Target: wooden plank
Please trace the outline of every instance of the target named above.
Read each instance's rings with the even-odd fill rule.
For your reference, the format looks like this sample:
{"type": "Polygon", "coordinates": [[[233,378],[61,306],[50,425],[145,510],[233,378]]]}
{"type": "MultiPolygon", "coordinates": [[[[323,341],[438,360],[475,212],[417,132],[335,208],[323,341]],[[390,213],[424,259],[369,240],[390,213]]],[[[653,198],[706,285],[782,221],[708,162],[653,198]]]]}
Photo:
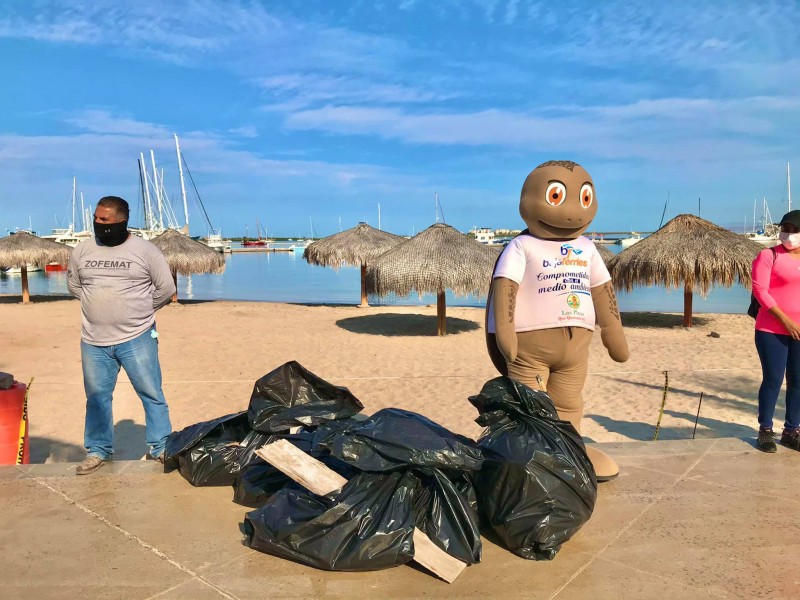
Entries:
{"type": "Polygon", "coordinates": [[[414,561],[433,573],[448,583],[452,583],[466,566],[465,563],[451,556],[434,544],[424,532],[415,527],[413,539],[414,545],[414,561]]]}
{"type": "Polygon", "coordinates": [[[343,487],[347,480],[320,462],[285,440],[277,440],[256,450],[256,454],[298,483],[315,494],[324,496],[343,487]]]}
{"type": "MultiPolygon", "coordinates": [[[[257,449],[256,454],[298,483],[317,495],[327,495],[342,488],[347,480],[336,473],[319,461],[298,449],[286,440],[279,440],[257,449]]],[[[413,538],[414,546],[414,560],[419,564],[448,583],[452,583],[466,566],[465,563],[451,556],[434,544],[426,534],[415,527],[413,538]]]]}

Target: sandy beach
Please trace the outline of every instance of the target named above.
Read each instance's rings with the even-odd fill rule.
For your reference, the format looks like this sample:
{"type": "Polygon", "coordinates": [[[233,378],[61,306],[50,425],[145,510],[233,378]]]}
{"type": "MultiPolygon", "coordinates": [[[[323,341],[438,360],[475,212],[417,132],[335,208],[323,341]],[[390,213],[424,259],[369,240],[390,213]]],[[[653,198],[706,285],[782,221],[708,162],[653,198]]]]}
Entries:
{"type": "MultiPolygon", "coordinates": [[[[448,308],[448,337],[436,337],[435,307],[382,307],[321,306],[236,302],[200,302],[166,306],[157,316],[164,387],[175,429],[246,408],[255,379],[292,359],[332,383],[348,387],[364,404],[366,414],[387,406],[420,412],[454,431],[476,438],[481,431],[467,397],[478,392],[485,381],[497,376],[485,350],[482,309],[448,308]]],[[[696,315],[694,328],[683,328],[678,314],[622,313],[632,357],[626,364],[615,363],[607,356],[596,331],[592,343],[583,432],[587,441],[616,442],[652,439],[663,395],[666,370],[669,374],[669,390],[659,436],[662,440],[691,438],[700,394],[704,394],[696,437],[742,437],[754,435],[760,369],[753,342],[753,321],[745,315],[696,315]]],[[[22,383],[34,378],[29,400],[32,463],[82,460],[84,404],[79,345],[81,309],[77,300],[35,296],[33,304],[21,305],[18,296],[0,296],[0,312],[4,326],[0,334],[0,370],[12,373],[22,383]]],[[[136,460],[145,454],[143,409],[123,371],[114,396],[115,458],[136,460]]],[[[777,427],[782,423],[783,399],[775,416],[777,427]]]]}

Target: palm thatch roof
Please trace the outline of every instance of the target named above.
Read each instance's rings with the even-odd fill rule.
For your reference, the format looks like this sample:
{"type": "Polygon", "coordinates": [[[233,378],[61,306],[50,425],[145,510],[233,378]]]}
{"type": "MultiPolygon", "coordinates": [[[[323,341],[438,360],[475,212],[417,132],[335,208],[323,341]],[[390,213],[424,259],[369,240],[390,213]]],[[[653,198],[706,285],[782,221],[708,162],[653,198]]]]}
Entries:
{"type": "Polygon", "coordinates": [[[672,219],[656,232],[627,248],[610,260],[607,264],[616,288],[631,291],[635,285],[658,286],[684,289],[684,325],[691,326],[691,296],[696,288],[704,298],[713,285],[729,287],[738,282],[749,288],[752,281],[751,276],[752,262],[763,246],[699,217],[685,213],[672,219]]]}
{"type": "Polygon", "coordinates": [[[17,267],[21,268],[22,301],[27,304],[30,300],[27,272],[27,267],[32,266],[40,268],[44,268],[47,264],[55,262],[64,265],[68,263],[72,249],[68,246],[49,240],[43,239],[25,232],[18,232],[0,239],[0,268],[8,268],[17,267]]]}
{"type": "Polygon", "coordinates": [[[607,248],[606,248],[604,244],[600,244],[596,242],[594,242],[595,247],[597,250],[602,260],[607,264],[615,255],[607,248]]]}
{"type": "Polygon", "coordinates": [[[311,264],[333,267],[337,269],[345,265],[352,266],[359,266],[370,263],[375,259],[403,241],[404,238],[372,227],[365,223],[360,223],[354,227],[311,243],[304,251],[303,258],[311,264]]]}
{"type": "Polygon", "coordinates": [[[752,262],[763,246],[729,230],[720,227],[709,221],[690,214],[682,214],[671,220],[656,232],[627,248],[613,258],[609,267],[617,287],[630,292],[635,285],[658,285],[670,288],[685,288],[698,289],[704,298],[713,285],[732,286],[736,281],[750,288],[752,262]]]}
{"type": "Polygon", "coordinates": [[[225,269],[225,261],[221,254],[210,248],[206,245],[196,241],[177,231],[170,229],[151,240],[163,253],[174,275],[179,274],[185,275],[211,273],[222,273],[225,269]]]}
{"type": "Polygon", "coordinates": [[[444,293],[448,288],[458,295],[485,294],[491,282],[492,271],[499,252],[440,222],[431,226],[380,256],[367,270],[367,287],[370,292],[385,295],[391,293],[403,296],[413,293],[444,293]]]}
{"type": "Polygon", "coordinates": [[[67,265],[72,249],[68,246],[49,240],[43,239],[25,232],[18,232],[0,239],[0,268],[23,267],[29,265],[42,268],[51,263],[55,262],[67,265]]]}
{"type": "Polygon", "coordinates": [[[419,294],[428,293],[437,293],[437,327],[439,335],[446,335],[446,323],[445,291],[450,288],[456,295],[485,294],[488,290],[494,265],[498,257],[498,251],[481,243],[445,224],[435,224],[410,239],[398,245],[381,256],[367,268],[366,285],[368,291],[384,296],[390,293],[405,296],[415,291],[419,294]]]}

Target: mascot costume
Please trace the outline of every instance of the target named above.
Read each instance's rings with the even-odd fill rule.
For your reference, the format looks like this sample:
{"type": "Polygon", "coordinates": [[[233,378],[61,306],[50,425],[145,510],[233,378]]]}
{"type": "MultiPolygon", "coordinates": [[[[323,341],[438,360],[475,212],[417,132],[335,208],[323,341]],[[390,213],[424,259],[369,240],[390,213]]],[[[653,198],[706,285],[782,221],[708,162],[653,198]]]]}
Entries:
{"type": "MultiPolygon", "coordinates": [[[[582,391],[587,376],[589,347],[595,324],[600,325],[602,341],[613,361],[626,362],[629,353],[609,272],[591,240],[581,236],[597,213],[597,202],[592,178],[580,165],[569,161],[550,161],[540,165],[528,175],[522,187],[519,211],[528,228],[506,246],[496,264],[487,304],[487,344],[491,359],[500,372],[534,389],[545,389],[550,396],[561,418],[570,421],[579,433],[584,406],[582,391]]],[[[586,447],[599,481],[615,478],[619,470],[615,462],[607,455],[592,447],[586,447]]]]}

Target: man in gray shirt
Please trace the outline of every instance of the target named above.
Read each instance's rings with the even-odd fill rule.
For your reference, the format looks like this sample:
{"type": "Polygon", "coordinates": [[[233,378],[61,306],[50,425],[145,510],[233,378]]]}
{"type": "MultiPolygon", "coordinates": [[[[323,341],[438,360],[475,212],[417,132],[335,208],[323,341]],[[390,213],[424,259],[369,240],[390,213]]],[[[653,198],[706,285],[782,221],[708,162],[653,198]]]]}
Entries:
{"type": "Polygon", "coordinates": [[[85,442],[87,457],[75,471],[80,475],[90,473],[111,459],[113,452],[113,428],[112,397],[120,367],[125,370],[145,409],[146,439],[152,458],[162,461],[166,438],[172,432],[168,408],[163,392],[154,312],[168,303],[176,290],[171,271],[161,251],[149,242],[130,234],[127,229],[129,205],[123,198],[108,196],[99,201],[94,214],[95,238],[82,242],[73,250],[68,269],[68,287],[70,292],[81,300],[82,323],[81,354],[86,397],[85,442]]]}

